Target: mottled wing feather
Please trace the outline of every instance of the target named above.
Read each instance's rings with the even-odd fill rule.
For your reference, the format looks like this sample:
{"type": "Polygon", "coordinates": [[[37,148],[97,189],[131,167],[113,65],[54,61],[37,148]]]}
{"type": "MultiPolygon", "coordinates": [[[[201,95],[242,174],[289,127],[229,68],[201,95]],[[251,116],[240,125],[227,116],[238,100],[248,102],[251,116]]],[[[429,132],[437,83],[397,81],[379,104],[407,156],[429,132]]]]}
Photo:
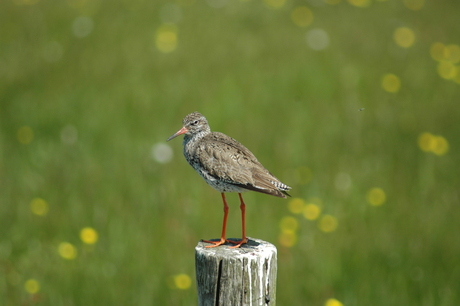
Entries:
{"type": "Polygon", "coordinates": [[[291,188],[282,183],[265,168],[249,150],[236,140],[221,133],[213,132],[202,139],[196,148],[196,152],[203,170],[213,177],[223,181],[246,189],[281,197],[288,195],[285,191],[291,188]]]}

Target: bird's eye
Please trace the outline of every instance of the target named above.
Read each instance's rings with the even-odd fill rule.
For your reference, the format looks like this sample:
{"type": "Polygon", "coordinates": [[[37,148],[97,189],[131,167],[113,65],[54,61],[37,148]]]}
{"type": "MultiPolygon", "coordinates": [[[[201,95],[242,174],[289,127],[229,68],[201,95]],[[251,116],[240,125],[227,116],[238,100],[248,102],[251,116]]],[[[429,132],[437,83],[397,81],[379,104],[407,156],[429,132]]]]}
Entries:
{"type": "Polygon", "coordinates": [[[196,125],[198,122],[198,120],[195,120],[192,124],[192,125],[196,125]]]}

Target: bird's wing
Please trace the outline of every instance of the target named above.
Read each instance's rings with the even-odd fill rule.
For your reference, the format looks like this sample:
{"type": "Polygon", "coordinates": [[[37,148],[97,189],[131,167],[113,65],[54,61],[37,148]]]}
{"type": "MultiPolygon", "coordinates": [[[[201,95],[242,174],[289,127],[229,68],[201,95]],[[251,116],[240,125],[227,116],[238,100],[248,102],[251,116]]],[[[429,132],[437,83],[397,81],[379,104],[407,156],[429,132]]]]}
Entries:
{"type": "Polygon", "coordinates": [[[266,169],[248,149],[236,140],[221,133],[213,132],[205,137],[196,148],[197,152],[196,156],[199,156],[199,161],[202,167],[203,171],[212,176],[227,183],[236,185],[240,187],[259,192],[270,194],[281,197],[285,197],[285,190],[291,189],[282,183],[266,169]]]}

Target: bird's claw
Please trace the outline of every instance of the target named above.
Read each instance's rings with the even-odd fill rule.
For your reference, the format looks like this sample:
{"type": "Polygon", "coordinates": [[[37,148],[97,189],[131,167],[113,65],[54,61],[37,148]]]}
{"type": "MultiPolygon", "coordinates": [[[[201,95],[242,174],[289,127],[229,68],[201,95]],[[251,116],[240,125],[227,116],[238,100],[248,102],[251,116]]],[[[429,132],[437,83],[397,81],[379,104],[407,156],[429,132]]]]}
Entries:
{"type": "Polygon", "coordinates": [[[217,247],[221,245],[223,245],[227,242],[233,244],[235,244],[236,245],[228,248],[237,248],[244,244],[248,242],[248,239],[246,238],[236,241],[222,238],[218,241],[202,240],[202,242],[209,243],[213,244],[209,246],[205,246],[206,248],[210,248],[217,247]]]}

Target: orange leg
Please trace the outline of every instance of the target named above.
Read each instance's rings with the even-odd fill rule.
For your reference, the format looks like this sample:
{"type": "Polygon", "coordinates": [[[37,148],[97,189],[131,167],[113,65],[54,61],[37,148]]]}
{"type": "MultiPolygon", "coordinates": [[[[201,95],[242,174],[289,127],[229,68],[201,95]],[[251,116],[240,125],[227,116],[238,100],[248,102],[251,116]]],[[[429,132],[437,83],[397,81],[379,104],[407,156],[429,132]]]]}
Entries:
{"type": "MultiPolygon", "coordinates": [[[[240,200],[240,206],[242,217],[242,237],[241,241],[234,246],[230,248],[237,248],[241,246],[243,244],[247,243],[248,240],[246,236],[245,214],[245,207],[246,207],[242,197],[241,193],[238,193],[240,200]]],[[[236,243],[232,241],[228,241],[230,242],[233,243],[236,243]]]]}
{"type": "Polygon", "coordinates": [[[221,239],[218,241],[201,240],[204,242],[214,244],[210,246],[206,246],[206,248],[216,247],[222,245],[227,241],[225,237],[226,237],[226,230],[228,214],[229,209],[224,193],[221,193],[224,206],[224,211],[223,226],[222,230],[221,239]]]}

